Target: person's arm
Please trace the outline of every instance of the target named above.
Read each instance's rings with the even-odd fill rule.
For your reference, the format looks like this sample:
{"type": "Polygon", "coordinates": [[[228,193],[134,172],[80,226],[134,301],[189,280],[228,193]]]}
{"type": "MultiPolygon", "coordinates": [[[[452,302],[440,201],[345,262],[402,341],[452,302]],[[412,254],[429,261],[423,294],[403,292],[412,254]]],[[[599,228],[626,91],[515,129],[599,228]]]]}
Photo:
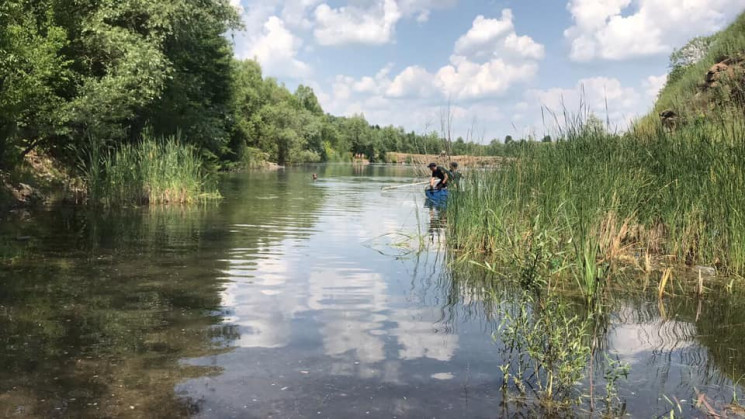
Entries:
{"type": "Polygon", "coordinates": [[[442,189],[442,187],[446,187],[448,186],[449,178],[447,171],[443,171],[443,178],[439,185],[442,189]]]}

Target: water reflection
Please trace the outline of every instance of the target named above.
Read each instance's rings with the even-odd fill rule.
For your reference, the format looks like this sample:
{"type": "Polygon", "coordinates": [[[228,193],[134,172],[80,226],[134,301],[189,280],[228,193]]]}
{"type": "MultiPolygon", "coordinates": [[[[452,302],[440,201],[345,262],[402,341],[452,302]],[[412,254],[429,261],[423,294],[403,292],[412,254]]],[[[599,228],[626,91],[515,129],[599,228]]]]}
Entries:
{"type": "MultiPolygon", "coordinates": [[[[458,265],[444,247],[446,212],[426,207],[420,188],[381,191],[381,186],[410,183],[414,172],[403,167],[327,165],[301,169],[227,176],[221,185],[225,201],[213,207],[135,209],[106,214],[66,210],[36,215],[33,222],[0,224],[0,238],[11,250],[0,271],[0,412],[25,416],[162,416],[193,415],[209,417],[425,417],[492,417],[499,412],[503,415],[538,415],[529,406],[502,399],[499,372],[501,342],[491,339],[500,322],[498,307],[515,300],[511,282],[473,265],[458,265]]],[[[599,364],[606,354],[632,363],[631,375],[619,390],[633,417],[667,414],[671,407],[663,396],[691,402],[700,391],[720,411],[730,401],[745,364],[740,326],[745,323],[742,295],[709,295],[702,303],[682,296],[662,303],[641,297],[617,298],[597,322],[598,350],[595,359],[599,364]]],[[[683,416],[702,415],[689,403],[682,403],[683,416]]],[[[594,383],[602,387],[602,371],[597,370],[594,383]]],[[[588,315],[578,303],[576,315],[588,315]]]]}
{"type": "Polygon", "coordinates": [[[101,214],[64,209],[35,215],[31,223],[2,225],[3,237],[29,236],[25,255],[0,269],[0,327],[3,350],[0,354],[0,410],[4,415],[48,417],[117,416],[127,412],[147,412],[151,417],[194,413],[196,406],[174,395],[173,386],[183,379],[209,373],[211,369],[180,366],[179,358],[191,356],[203,356],[229,344],[235,337],[233,328],[221,326],[219,283],[214,280],[214,257],[198,257],[213,245],[203,234],[208,210],[203,208],[171,208],[143,212],[138,210],[101,214]]]}

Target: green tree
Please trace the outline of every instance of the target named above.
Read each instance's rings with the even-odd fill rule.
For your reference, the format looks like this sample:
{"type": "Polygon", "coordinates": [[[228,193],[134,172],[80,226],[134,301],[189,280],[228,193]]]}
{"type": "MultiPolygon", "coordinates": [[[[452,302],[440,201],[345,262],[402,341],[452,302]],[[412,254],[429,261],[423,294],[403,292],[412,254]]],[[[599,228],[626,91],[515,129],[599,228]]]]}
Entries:
{"type": "Polygon", "coordinates": [[[309,87],[302,85],[299,85],[294,94],[301,107],[309,111],[314,115],[319,116],[323,115],[323,111],[313,90],[309,87]]]}
{"type": "Polygon", "coordinates": [[[669,63],[670,71],[667,82],[670,83],[679,79],[684,73],[687,68],[697,63],[704,58],[710,48],[715,36],[701,36],[692,39],[682,48],[673,50],[670,56],[669,63]]]}

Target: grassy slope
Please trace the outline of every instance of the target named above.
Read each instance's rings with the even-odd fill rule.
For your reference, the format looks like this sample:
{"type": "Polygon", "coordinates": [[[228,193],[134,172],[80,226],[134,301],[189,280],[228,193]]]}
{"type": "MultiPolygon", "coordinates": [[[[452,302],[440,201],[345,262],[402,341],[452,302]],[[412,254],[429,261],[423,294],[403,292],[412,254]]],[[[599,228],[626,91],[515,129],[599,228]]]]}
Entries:
{"type": "Polygon", "coordinates": [[[745,54],[745,13],[742,13],[732,25],[715,35],[711,47],[702,60],[686,69],[678,79],[666,85],[660,93],[653,111],[638,124],[637,128],[647,129],[657,124],[659,119],[658,114],[665,110],[673,110],[689,123],[704,118],[710,119],[719,117],[723,110],[714,107],[712,93],[702,95],[702,87],[706,74],[711,67],[729,57],[735,57],[745,54]]]}

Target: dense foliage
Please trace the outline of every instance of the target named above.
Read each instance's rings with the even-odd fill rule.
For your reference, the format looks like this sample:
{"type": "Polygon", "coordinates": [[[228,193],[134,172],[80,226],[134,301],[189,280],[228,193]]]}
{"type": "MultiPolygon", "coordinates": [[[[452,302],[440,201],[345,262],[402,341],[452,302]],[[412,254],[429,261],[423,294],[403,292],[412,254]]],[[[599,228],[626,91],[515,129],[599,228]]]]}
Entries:
{"type": "Polygon", "coordinates": [[[372,126],[360,115],[345,119],[325,114],[311,88],[300,85],[294,93],[271,78],[265,78],[257,62],[235,60],[228,34],[240,28],[239,17],[227,0],[4,0],[0,5],[0,169],[11,168],[33,149],[50,153],[69,167],[78,168],[81,156],[90,154],[90,145],[111,150],[140,141],[146,128],[158,137],[176,136],[197,149],[209,168],[239,166],[259,155],[281,164],[301,162],[350,160],[354,153],[374,161],[385,159],[386,152],[438,153],[444,149],[457,153],[485,154],[494,150],[461,140],[448,144],[435,134],[418,135],[399,128],[372,126]]]}

